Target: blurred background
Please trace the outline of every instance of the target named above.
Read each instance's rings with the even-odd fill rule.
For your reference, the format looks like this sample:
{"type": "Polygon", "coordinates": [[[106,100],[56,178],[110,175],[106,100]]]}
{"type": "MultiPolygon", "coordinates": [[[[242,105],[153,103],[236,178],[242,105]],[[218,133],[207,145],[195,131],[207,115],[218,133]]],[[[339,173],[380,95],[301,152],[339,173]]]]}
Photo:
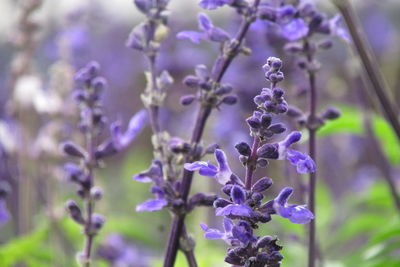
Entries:
{"type": "MultiPolygon", "coordinates": [[[[144,19],[130,0],[74,0],[44,1],[41,5],[30,13],[26,13],[26,5],[39,0],[1,0],[0,5],[0,182],[10,186],[8,197],[0,199],[0,218],[9,212],[10,219],[0,224],[0,266],[76,266],[75,253],[83,246],[80,228],[69,219],[64,210],[64,201],[75,196],[75,187],[66,181],[62,168],[65,158],[59,151],[59,142],[76,137],[74,129],[78,120],[78,111],[71,96],[74,72],[91,60],[97,60],[102,66],[101,73],[108,81],[109,87],[104,95],[105,110],[110,122],[119,119],[126,124],[131,115],[143,107],[139,96],[145,86],[144,71],[147,67],[142,54],[124,46],[130,30],[144,19]]],[[[331,104],[341,109],[342,117],[323,126],[319,133],[317,160],[319,173],[317,204],[319,252],[325,267],[363,266],[368,267],[400,267],[400,208],[395,205],[387,181],[391,180],[400,188],[400,145],[389,124],[384,119],[374,96],[367,94],[365,78],[351,48],[337,39],[334,48],[318,55],[322,65],[317,80],[321,112],[331,104]]],[[[128,149],[107,161],[105,167],[96,173],[96,183],[101,185],[105,192],[104,199],[95,208],[108,218],[95,243],[95,266],[130,266],[135,267],[160,266],[170,221],[169,212],[135,213],[135,206],[150,196],[147,185],[133,181],[132,175],[148,168],[152,157],[150,128],[146,128],[128,149]]],[[[282,57],[284,64],[286,98],[289,103],[302,108],[307,107],[307,84],[303,74],[298,71],[293,58],[284,54],[282,47],[284,43],[269,24],[260,21],[252,25],[246,43],[253,50],[250,56],[238,56],[223,79],[233,85],[239,98],[239,103],[214,112],[206,128],[205,143],[217,143],[230,154],[231,165],[237,174],[244,174],[233,146],[239,141],[248,141],[249,137],[245,120],[255,107],[251,99],[266,85],[261,67],[269,56],[282,57]]],[[[173,134],[188,140],[196,108],[177,105],[179,97],[190,91],[181,82],[184,76],[191,73],[196,64],[212,65],[219,48],[209,44],[195,45],[186,40],[178,40],[175,36],[178,31],[198,29],[196,15],[200,10],[195,0],[171,0],[170,34],[161,49],[158,67],[169,71],[175,80],[168,93],[162,119],[163,126],[173,134]]],[[[393,102],[400,103],[400,2],[396,0],[352,0],[388,85],[393,102]]],[[[283,248],[283,266],[302,267],[307,260],[305,226],[291,224],[282,218],[276,218],[258,230],[265,234],[277,235],[283,248]]],[[[200,208],[188,216],[188,227],[197,240],[196,252],[200,267],[224,266],[225,243],[205,239],[198,223],[205,222],[215,227],[222,228],[212,209],[200,208]]],[[[268,168],[268,176],[275,180],[269,198],[273,198],[284,185],[296,187],[293,203],[305,203],[304,188],[307,178],[299,175],[284,162],[273,162],[268,168]]],[[[207,12],[217,25],[233,33],[241,20],[229,7],[207,12]]],[[[211,178],[196,176],[192,192],[206,191],[219,193],[219,187],[211,178]]],[[[331,15],[337,12],[330,1],[317,1],[321,8],[331,15]]],[[[186,266],[184,258],[179,254],[177,266],[186,266]]],[[[259,171],[258,178],[266,175],[259,171]]],[[[302,151],[308,148],[300,144],[302,151]]]]}

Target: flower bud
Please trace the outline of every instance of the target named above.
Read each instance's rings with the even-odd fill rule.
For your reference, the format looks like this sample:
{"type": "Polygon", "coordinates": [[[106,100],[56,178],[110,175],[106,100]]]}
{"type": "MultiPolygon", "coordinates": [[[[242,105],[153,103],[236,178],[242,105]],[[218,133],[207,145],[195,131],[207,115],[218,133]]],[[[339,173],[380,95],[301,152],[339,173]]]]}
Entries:
{"type": "Polygon", "coordinates": [[[327,108],[326,108],[322,114],[322,118],[327,120],[331,120],[336,119],[339,117],[340,117],[341,113],[336,107],[331,106],[327,108]]]}
{"type": "Polygon", "coordinates": [[[227,95],[229,96],[225,96],[222,100],[222,103],[229,105],[233,105],[236,104],[238,100],[237,96],[233,95],[227,95]]]}
{"type": "Polygon", "coordinates": [[[268,163],[269,164],[268,160],[262,158],[258,158],[260,159],[257,159],[257,167],[263,168],[267,167],[268,163]]]}
{"type": "Polygon", "coordinates": [[[87,153],[86,152],[84,149],[71,141],[67,141],[61,144],[61,150],[66,154],[70,156],[82,158],[85,158],[87,153]]]}
{"type": "Polygon", "coordinates": [[[286,129],[282,123],[278,123],[271,125],[269,128],[269,130],[273,132],[274,134],[278,134],[282,133],[287,130],[286,129]]]}
{"type": "Polygon", "coordinates": [[[221,87],[216,90],[215,94],[218,95],[222,95],[227,94],[231,92],[232,92],[233,88],[230,84],[225,84],[221,86],[221,87]]]}
{"type": "Polygon", "coordinates": [[[250,156],[251,153],[251,149],[249,145],[245,142],[241,142],[237,144],[236,143],[235,147],[239,154],[246,156],[250,156]]]}
{"type": "Polygon", "coordinates": [[[253,117],[249,117],[246,121],[250,127],[254,129],[258,129],[260,126],[260,121],[259,119],[252,116],[253,117]]]}
{"type": "Polygon", "coordinates": [[[90,191],[90,194],[93,199],[97,201],[101,199],[103,196],[103,191],[100,187],[94,186],[96,187],[92,187],[90,191]]]}
{"type": "Polygon", "coordinates": [[[84,221],[81,210],[78,205],[74,200],[68,200],[65,204],[65,206],[70,216],[73,220],[79,224],[83,224],[85,223],[85,219],[84,221]]]}
{"type": "Polygon", "coordinates": [[[260,179],[252,186],[251,190],[254,192],[262,192],[268,189],[273,183],[272,179],[267,177],[264,177],[260,179]]]}
{"type": "Polygon", "coordinates": [[[189,105],[195,100],[195,96],[193,95],[185,95],[181,97],[180,100],[181,105],[185,106],[189,105]]]}
{"type": "Polygon", "coordinates": [[[279,155],[278,144],[264,144],[264,145],[257,149],[257,156],[262,158],[277,159],[279,158],[279,155]]]}
{"type": "Polygon", "coordinates": [[[191,75],[189,75],[184,78],[183,83],[187,86],[191,88],[195,88],[199,85],[200,79],[198,77],[191,75]]]}
{"type": "Polygon", "coordinates": [[[91,217],[91,222],[92,230],[96,233],[101,229],[105,222],[105,218],[104,216],[100,214],[94,213],[91,217]]]}
{"type": "Polygon", "coordinates": [[[213,203],[214,208],[222,208],[232,203],[227,200],[222,198],[217,198],[219,199],[216,199],[213,203]]]}

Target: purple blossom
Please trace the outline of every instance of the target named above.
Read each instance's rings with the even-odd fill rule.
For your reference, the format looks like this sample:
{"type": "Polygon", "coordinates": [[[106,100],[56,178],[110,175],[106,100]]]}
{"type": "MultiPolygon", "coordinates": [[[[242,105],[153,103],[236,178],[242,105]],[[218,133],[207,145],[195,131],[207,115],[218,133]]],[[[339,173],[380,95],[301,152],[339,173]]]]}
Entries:
{"type": "Polygon", "coordinates": [[[306,24],[302,18],[296,18],[282,25],[281,26],[281,33],[283,37],[290,41],[295,41],[300,39],[304,37],[308,34],[309,30],[308,26],[306,24]]]}
{"type": "Polygon", "coordinates": [[[6,203],[4,199],[0,199],[0,227],[4,225],[9,219],[10,218],[10,214],[6,206],[6,203]]]}
{"type": "Polygon", "coordinates": [[[293,193],[293,188],[289,187],[284,187],[281,191],[278,196],[274,199],[273,208],[277,214],[281,216],[290,220],[291,222],[299,224],[309,223],[313,218],[314,220],[314,215],[303,205],[291,205],[287,204],[288,200],[293,193]]]}
{"type": "Polygon", "coordinates": [[[154,160],[151,165],[149,169],[133,176],[133,180],[134,179],[140,182],[148,183],[149,182],[153,182],[154,184],[151,188],[151,193],[157,198],[153,199],[149,199],[144,202],[137,205],[135,210],[139,212],[144,211],[155,211],[160,210],[169,203],[165,197],[165,193],[162,188],[163,184],[163,179],[162,166],[160,161],[154,160]]]}
{"type": "Polygon", "coordinates": [[[201,228],[205,231],[204,237],[210,239],[220,239],[226,242],[227,244],[232,245],[235,241],[233,240],[232,231],[234,224],[231,219],[225,218],[224,217],[223,224],[224,232],[221,231],[217,229],[209,228],[207,224],[203,223],[200,224],[201,228]]]}
{"type": "Polygon", "coordinates": [[[233,202],[224,207],[220,207],[216,209],[216,215],[219,216],[229,216],[250,217],[253,215],[253,210],[245,203],[246,199],[246,192],[242,187],[238,185],[234,185],[231,190],[231,198],[233,202]]]}
{"type": "Polygon", "coordinates": [[[205,9],[212,10],[222,6],[226,4],[230,4],[234,1],[232,0],[201,0],[199,3],[200,6],[205,9]]]}
{"type": "Polygon", "coordinates": [[[340,14],[337,14],[329,20],[329,27],[331,34],[331,35],[336,36],[344,40],[345,42],[350,43],[352,42],[349,34],[346,29],[341,26],[340,23],[342,18],[340,14]]]}
{"type": "Polygon", "coordinates": [[[218,163],[218,167],[208,162],[201,161],[197,161],[192,163],[186,163],[184,166],[185,170],[194,171],[198,170],[200,175],[212,177],[216,178],[216,179],[220,184],[224,185],[229,182],[231,178],[232,172],[228,164],[226,156],[224,152],[220,149],[216,149],[214,154],[216,159],[218,163]]]}
{"type": "Polygon", "coordinates": [[[183,31],[178,33],[177,36],[178,39],[182,39],[186,38],[190,40],[195,43],[199,43],[203,40],[208,40],[216,42],[223,42],[229,40],[230,38],[229,34],[222,29],[213,25],[209,17],[205,13],[200,13],[198,16],[199,30],[200,28],[201,32],[193,31],[183,31]]]}

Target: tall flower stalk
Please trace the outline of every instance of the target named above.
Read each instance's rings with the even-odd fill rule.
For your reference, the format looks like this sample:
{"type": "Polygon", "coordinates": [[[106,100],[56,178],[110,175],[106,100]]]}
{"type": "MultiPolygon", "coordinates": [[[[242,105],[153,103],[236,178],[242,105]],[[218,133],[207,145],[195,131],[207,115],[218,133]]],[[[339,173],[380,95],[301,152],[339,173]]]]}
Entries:
{"type": "MultiPolygon", "coordinates": [[[[242,22],[234,38],[231,39],[223,30],[213,26],[206,16],[199,15],[199,25],[203,32],[182,32],[177,36],[181,38],[188,38],[196,42],[204,38],[209,40],[223,43],[224,47],[215,62],[210,75],[209,76],[202,66],[197,68],[197,77],[189,77],[185,80],[187,85],[196,87],[201,86],[205,87],[202,91],[209,90],[211,99],[201,102],[197,115],[190,142],[192,147],[197,147],[200,143],[207,120],[216,104],[212,99],[215,99],[217,91],[229,90],[227,86],[221,87],[220,83],[226,71],[233,60],[243,49],[242,43],[251,24],[255,21],[260,0],[255,0],[251,6],[243,1],[232,2],[232,6],[242,11],[242,22]]],[[[175,261],[177,252],[179,248],[179,240],[184,228],[185,213],[175,215],[170,230],[164,261],[164,267],[172,267],[175,261]]],[[[194,172],[185,169],[183,173],[180,195],[184,203],[187,202],[191,187],[194,172]]],[[[200,159],[200,154],[193,154],[186,157],[185,162],[189,163],[200,159]]],[[[234,97],[227,96],[221,100],[228,104],[237,102],[234,97]]],[[[210,7],[215,8],[219,5],[215,4],[210,7]]],[[[220,1],[207,1],[210,2],[222,2],[220,1]]],[[[186,99],[191,99],[191,97],[186,97],[186,99]]],[[[182,103],[186,100],[182,98],[182,103]]],[[[203,6],[207,8],[211,6],[203,6]]]]}
{"type": "Polygon", "coordinates": [[[80,111],[80,120],[78,126],[79,130],[84,136],[84,147],[78,145],[72,141],[66,141],[61,144],[61,148],[64,153],[77,161],[66,163],[64,167],[69,181],[78,185],[77,195],[84,201],[82,207],[73,199],[66,201],[66,208],[71,218],[78,224],[82,226],[85,237],[83,251],[77,254],[77,259],[81,266],[90,267],[93,248],[93,240],[105,222],[105,216],[95,213],[95,204],[102,198],[103,192],[101,188],[95,185],[95,170],[100,167],[102,161],[106,158],[116,153],[127,146],[135,137],[141,129],[144,124],[146,118],[145,113],[141,112],[132,117],[126,132],[122,133],[120,123],[116,122],[112,123],[110,128],[111,132],[111,137],[100,143],[100,136],[106,125],[106,118],[103,113],[101,98],[102,93],[106,86],[106,80],[99,75],[100,65],[96,62],[92,62],[77,72],[75,79],[77,88],[74,93],[74,96],[79,105],[80,111]]]}
{"type": "Polygon", "coordinates": [[[198,161],[184,165],[187,170],[198,170],[201,175],[213,177],[223,186],[222,190],[230,199],[219,198],[214,201],[216,216],[224,216],[224,231],[210,228],[205,224],[200,224],[207,238],[224,240],[230,247],[227,251],[225,262],[238,266],[279,267],[284,257],[279,253],[282,247],[277,244],[278,239],[270,236],[256,236],[253,230],[258,228],[260,224],[268,222],[272,219],[271,215],[276,214],[288,219],[294,223],[302,224],[310,222],[315,216],[303,205],[289,205],[287,201],[294,191],[289,187],[284,187],[275,199],[262,203],[264,197],[263,193],[272,186],[272,178],[264,177],[254,182],[254,171],[258,168],[264,168],[268,166],[269,160],[276,159],[280,160],[286,159],[297,168],[298,173],[315,172],[316,168],[314,161],[307,155],[295,150],[291,149],[292,145],[301,139],[301,133],[296,131],[292,132],[281,142],[273,143],[269,141],[272,137],[280,135],[286,131],[285,125],[273,122],[276,116],[287,112],[288,106],[283,96],[285,91],[275,85],[284,79],[281,70],[282,64],[281,59],[270,57],[264,67],[266,79],[271,82],[271,88],[263,88],[260,94],[253,98],[258,107],[247,121],[253,141],[252,147],[245,142],[238,143],[235,147],[240,155],[240,160],[246,169],[246,176],[244,181],[231,171],[225,153],[218,148],[214,153],[219,166],[206,162],[198,161]]]}
{"type": "MultiPolygon", "coordinates": [[[[339,14],[329,19],[326,14],[320,12],[312,2],[302,0],[293,2],[293,1],[282,0],[277,4],[266,5],[263,9],[262,12],[264,18],[273,22],[280,26],[282,37],[289,41],[285,46],[286,51],[297,56],[299,67],[304,70],[308,79],[309,110],[306,115],[301,112],[290,112],[294,117],[300,118],[302,123],[307,128],[309,136],[309,153],[311,158],[316,162],[316,134],[319,128],[324,124],[326,120],[334,119],[339,116],[339,111],[334,108],[329,108],[322,112],[322,114],[317,114],[318,106],[318,92],[316,82],[316,74],[320,68],[320,64],[316,59],[316,53],[325,49],[329,49],[332,45],[332,41],[328,39],[318,39],[314,38],[317,34],[337,36],[347,42],[351,41],[345,29],[340,26],[340,18],[339,14]]],[[[308,239],[308,267],[315,267],[317,247],[316,236],[316,219],[309,224],[308,239]]],[[[315,199],[316,193],[317,173],[312,171],[309,175],[308,192],[308,206],[311,212],[317,217],[315,211],[316,203],[315,199]]]]}

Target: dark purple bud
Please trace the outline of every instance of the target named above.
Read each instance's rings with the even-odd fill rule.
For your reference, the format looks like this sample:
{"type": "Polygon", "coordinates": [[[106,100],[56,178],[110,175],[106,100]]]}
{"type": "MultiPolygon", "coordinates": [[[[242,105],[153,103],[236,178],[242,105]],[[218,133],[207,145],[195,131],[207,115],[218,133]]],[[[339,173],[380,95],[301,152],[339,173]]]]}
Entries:
{"type": "Polygon", "coordinates": [[[273,92],[273,97],[277,99],[281,98],[282,96],[283,98],[284,92],[282,88],[277,88],[279,87],[275,88],[274,88],[272,92],[273,92]]]}
{"type": "Polygon", "coordinates": [[[253,201],[257,202],[261,201],[264,197],[264,196],[263,194],[258,192],[254,192],[254,194],[253,192],[251,196],[252,200],[255,200],[253,201]]]}
{"type": "Polygon", "coordinates": [[[288,106],[288,109],[286,115],[290,116],[288,117],[297,118],[303,116],[304,114],[300,109],[294,106],[288,106]]]}
{"type": "Polygon", "coordinates": [[[199,85],[200,79],[198,77],[191,75],[189,75],[184,78],[183,83],[187,86],[191,88],[195,88],[199,85]]]}
{"type": "Polygon", "coordinates": [[[246,192],[241,186],[235,185],[232,188],[231,193],[230,195],[232,200],[237,204],[243,204],[245,202],[246,196],[246,192]]]}
{"type": "Polygon", "coordinates": [[[229,96],[225,96],[222,100],[222,103],[229,105],[233,105],[236,104],[238,100],[237,96],[233,95],[227,95],[229,96]]]}
{"type": "Polygon", "coordinates": [[[284,80],[284,76],[283,72],[277,72],[276,75],[276,82],[280,82],[284,80]]]}
{"type": "Polygon", "coordinates": [[[100,187],[94,186],[96,187],[92,187],[90,191],[90,194],[92,198],[93,199],[97,201],[101,199],[103,196],[103,191],[100,187]]]}
{"type": "Polygon", "coordinates": [[[329,120],[338,119],[336,118],[340,117],[341,113],[336,107],[331,106],[327,108],[326,108],[322,114],[322,118],[325,119],[329,120]]]}
{"type": "Polygon", "coordinates": [[[65,204],[65,206],[70,216],[73,220],[79,224],[84,224],[85,222],[84,218],[83,218],[81,210],[78,205],[74,200],[68,200],[65,204]]]}
{"type": "Polygon", "coordinates": [[[275,214],[276,212],[273,206],[274,206],[274,200],[271,200],[267,202],[260,207],[259,206],[259,211],[265,214],[275,214]]]}
{"type": "Polygon", "coordinates": [[[261,214],[263,213],[256,211],[258,212],[254,212],[254,215],[253,215],[256,220],[262,223],[266,223],[270,221],[271,221],[271,216],[268,214],[261,214]]]}
{"type": "Polygon", "coordinates": [[[261,237],[257,242],[256,245],[257,249],[262,249],[266,247],[266,246],[270,244],[270,242],[274,239],[270,236],[265,236],[261,237]]]}
{"type": "Polygon", "coordinates": [[[292,43],[289,43],[284,46],[284,50],[288,53],[293,53],[291,54],[302,52],[303,50],[303,45],[300,43],[296,43],[290,42],[292,43]]]}
{"type": "Polygon", "coordinates": [[[229,249],[227,255],[224,260],[228,263],[231,264],[239,266],[243,266],[244,262],[245,262],[244,258],[238,255],[235,250],[236,248],[234,249],[229,249]]]}
{"type": "Polygon", "coordinates": [[[262,192],[268,189],[273,183],[272,179],[267,177],[264,177],[260,179],[253,185],[251,190],[254,192],[262,192]]]}
{"type": "Polygon", "coordinates": [[[93,89],[94,89],[96,94],[98,94],[102,92],[107,86],[107,82],[105,78],[103,77],[98,77],[94,78],[91,84],[93,89]]]}
{"type": "Polygon", "coordinates": [[[278,58],[273,58],[272,60],[271,58],[270,64],[271,68],[275,70],[280,70],[282,66],[282,61],[278,58]]]}
{"type": "Polygon", "coordinates": [[[265,98],[263,95],[259,95],[255,96],[253,100],[256,105],[262,105],[266,99],[265,98]]]}
{"type": "Polygon", "coordinates": [[[329,49],[333,46],[333,42],[331,40],[327,39],[320,41],[317,45],[318,48],[325,49],[325,50],[329,49]]]}
{"type": "Polygon", "coordinates": [[[277,251],[273,251],[269,256],[267,262],[265,262],[269,265],[275,264],[279,264],[283,259],[284,257],[277,251]]]}
{"type": "Polygon", "coordinates": [[[265,101],[264,106],[265,109],[269,112],[273,111],[275,106],[277,105],[272,101],[265,101]]]}
{"type": "Polygon", "coordinates": [[[283,206],[285,205],[292,194],[293,192],[293,188],[290,187],[286,187],[281,190],[281,191],[275,199],[275,200],[279,205],[283,206]]]}
{"type": "Polygon", "coordinates": [[[285,125],[281,123],[277,123],[272,125],[269,127],[269,130],[273,132],[274,134],[278,134],[282,133],[287,129],[283,126],[285,125]]]}
{"type": "Polygon", "coordinates": [[[269,6],[260,6],[258,10],[258,15],[260,19],[272,21],[276,21],[277,17],[277,13],[276,9],[273,8],[269,6]]]}
{"type": "Polygon", "coordinates": [[[323,15],[318,13],[316,15],[315,13],[311,20],[309,24],[309,31],[311,32],[316,30],[320,26],[324,19],[323,15]]]}
{"type": "Polygon", "coordinates": [[[197,98],[193,95],[185,95],[180,98],[180,103],[185,106],[189,105],[197,98]]]}
{"type": "Polygon", "coordinates": [[[216,199],[213,203],[214,208],[222,208],[227,206],[228,205],[233,204],[227,200],[222,198],[217,198],[219,199],[216,199]]]}
{"type": "Polygon", "coordinates": [[[260,125],[260,121],[259,119],[254,117],[254,116],[250,117],[246,120],[246,121],[250,127],[254,129],[258,129],[259,128],[261,124],[260,125]]]}
{"type": "Polygon", "coordinates": [[[105,222],[105,217],[103,215],[94,213],[91,217],[92,227],[92,229],[96,232],[101,229],[105,222]]]}
{"type": "Polygon", "coordinates": [[[259,157],[273,159],[278,159],[279,157],[279,155],[278,144],[264,144],[264,145],[257,149],[257,156],[259,157]]]}
{"type": "Polygon", "coordinates": [[[262,158],[258,158],[260,159],[257,159],[257,167],[263,168],[267,167],[268,163],[269,164],[268,160],[262,158]]]}
{"type": "Polygon", "coordinates": [[[288,107],[286,103],[284,103],[276,105],[276,113],[280,113],[279,114],[287,112],[288,108],[288,107]]]}
{"type": "Polygon", "coordinates": [[[270,126],[272,119],[272,117],[268,114],[263,114],[261,117],[261,123],[262,127],[265,127],[266,128],[270,126]]]}
{"type": "Polygon", "coordinates": [[[223,191],[221,192],[223,192],[229,196],[230,196],[231,192],[231,190],[233,186],[232,184],[227,184],[223,186],[221,190],[223,191]]]}
{"type": "Polygon", "coordinates": [[[222,95],[227,94],[231,92],[232,92],[233,88],[232,86],[228,84],[225,84],[223,85],[219,88],[216,90],[215,94],[218,95],[222,95]]]}
{"type": "Polygon", "coordinates": [[[250,156],[251,153],[251,149],[249,145],[245,142],[241,142],[237,144],[236,143],[235,147],[239,154],[246,156],[250,156]]]}
{"type": "Polygon", "coordinates": [[[77,145],[71,141],[66,141],[61,144],[61,148],[64,153],[70,156],[82,158],[85,158],[87,154],[85,150],[81,147],[77,145]]]}

